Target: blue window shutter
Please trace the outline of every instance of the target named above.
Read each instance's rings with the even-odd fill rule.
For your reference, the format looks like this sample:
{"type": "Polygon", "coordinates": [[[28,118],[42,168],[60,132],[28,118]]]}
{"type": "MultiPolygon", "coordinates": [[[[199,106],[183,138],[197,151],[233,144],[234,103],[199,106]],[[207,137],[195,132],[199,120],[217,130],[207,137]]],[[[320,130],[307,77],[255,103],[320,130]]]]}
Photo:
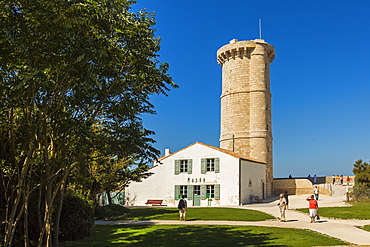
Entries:
{"type": "Polygon", "coordinates": [[[174,171],[175,175],[178,175],[180,172],[180,160],[175,160],[175,164],[174,171]]]}
{"type": "Polygon", "coordinates": [[[193,198],[193,185],[188,185],[187,188],[187,199],[192,200],[193,198]]]}
{"type": "Polygon", "coordinates": [[[220,198],[220,184],[215,184],[214,186],[215,194],[216,195],[214,195],[216,200],[219,200],[220,198]]]}
{"type": "Polygon", "coordinates": [[[175,200],[179,199],[179,185],[175,185],[174,192],[175,200]]]}
{"type": "Polygon", "coordinates": [[[192,172],[192,160],[190,159],[186,162],[188,162],[188,174],[191,174],[192,172]]]}
{"type": "Polygon", "coordinates": [[[207,191],[206,189],[206,185],[202,185],[200,186],[201,198],[202,200],[206,199],[206,195],[207,191]]]}
{"type": "Polygon", "coordinates": [[[205,174],[207,170],[206,165],[206,159],[202,158],[201,161],[201,174],[205,174]]]}
{"type": "Polygon", "coordinates": [[[215,167],[215,173],[219,173],[220,171],[220,159],[219,158],[215,158],[214,160],[215,164],[214,163],[215,167]]]}

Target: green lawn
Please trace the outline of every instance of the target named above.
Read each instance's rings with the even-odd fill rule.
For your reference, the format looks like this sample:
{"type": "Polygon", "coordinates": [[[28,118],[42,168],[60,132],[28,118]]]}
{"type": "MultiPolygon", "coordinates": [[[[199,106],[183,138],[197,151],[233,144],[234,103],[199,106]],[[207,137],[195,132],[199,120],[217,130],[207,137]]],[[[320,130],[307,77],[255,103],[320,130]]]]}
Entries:
{"type": "MultiPolygon", "coordinates": [[[[262,221],[271,219],[275,219],[275,217],[265,213],[253,210],[242,209],[232,208],[209,207],[205,208],[187,208],[187,220],[193,221],[198,220],[215,220],[238,221],[262,221]]],[[[174,208],[152,207],[147,207],[143,208],[132,208],[129,216],[119,219],[126,220],[179,220],[179,214],[178,209],[174,208]]]]}
{"type": "Polygon", "coordinates": [[[302,247],[307,246],[328,246],[347,245],[347,243],[307,230],[284,228],[249,226],[213,226],[163,225],[96,225],[93,230],[93,235],[81,241],[75,241],[71,243],[63,243],[62,247],[72,246],[81,247],[88,247],[97,246],[101,247],[122,246],[298,246],[302,247]]]}
{"type": "Polygon", "coordinates": [[[370,225],[366,225],[363,227],[359,227],[362,229],[367,230],[365,231],[370,231],[370,225]]]}
{"type": "MultiPolygon", "coordinates": [[[[284,228],[249,226],[224,226],[200,225],[196,226],[184,225],[98,225],[93,228],[93,234],[85,240],[63,243],[62,247],[67,247],[72,246],[83,247],[100,246],[98,247],[119,246],[309,246],[318,245],[322,246],[345,245],[348,243],[311,231],[307,230],[284,228]]],[[[258,211],[252,210],[229,208],[188,208],[188,220],[192,221],[201,220],[222,220],[245,221],[261,221],[275,218],[272,216],[258,211]]],[[[149,207],[132,209],[130,216],[122,219],[131,220],[178,220],[179,215],[177,208],[149,207]]]]}
{"type": "MultiPolygon", "coordinates": [[[[319,212],[320,216],[331,218],[346,219],[352,219],[369,220],[370,218],[370,203],[368,202],[359,202],[357,203],[351,203],[352,206],[346,207],[327,207],[319,208],[319,212]]],[[[299,211],[306,213],[308,213],[308,208],[303,208],[305,209],[296,209],[299,211]]]]}

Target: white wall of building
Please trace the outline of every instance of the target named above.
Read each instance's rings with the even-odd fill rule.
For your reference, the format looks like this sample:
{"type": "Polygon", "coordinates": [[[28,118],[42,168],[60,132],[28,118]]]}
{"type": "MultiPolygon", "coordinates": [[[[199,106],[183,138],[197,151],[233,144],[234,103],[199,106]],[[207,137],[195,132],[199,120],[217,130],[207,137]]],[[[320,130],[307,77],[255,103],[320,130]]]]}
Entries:
{"type": "Polygon", "coordinates": [[[263,191],[266,191],[266,165],[261,163],[256,163],[244,160],[241,160],[241,198],[241,203],[243,204],[250,203],[254,201],[253,196],[257,196],[262,200],[265,194],[263,191]]]}
{"type": "MultiPolygon", "coordinates": [[[[264,174],[265,165],[249,161],[245,161],[201,143],[196,143],[165,157],[160,160],[161,164],[157,164],[149,170],[154,174],[141,182],[132,182],[126,190],[126,203],[129,205],[144,205],[148,199],[162,199],[164,204],[170,206],[177,206],[178,200],[175,199],[175,185],[212,185],[219,184],[220,188],[220,199],[205,200],[201,200],[201,206],[215,206],[240,205],[240,195],[242,196],[242,202],[250,202],[246,199],[251,195],[258,195],[262,199],[262,185],[261,180],[265,178],[265,172],[264,174]],[[211,172],[201,173],[201,158],[219,158],[219,173],[211,172]],[[192,173],[181,173],[175,176],[175,160],[187,160],[192,159],[192,173]],[[241,193],[239,193],[240,181],[243,184],[241,193]],[[252,179],[252,187],[248,187],[249,179],[252,179]],[[239,174],[239,162],[240,160],[242,169],[239,174]]],[[[190,208],[193,204],[192,200],[188,200],[188,205],[190,208]]]]}

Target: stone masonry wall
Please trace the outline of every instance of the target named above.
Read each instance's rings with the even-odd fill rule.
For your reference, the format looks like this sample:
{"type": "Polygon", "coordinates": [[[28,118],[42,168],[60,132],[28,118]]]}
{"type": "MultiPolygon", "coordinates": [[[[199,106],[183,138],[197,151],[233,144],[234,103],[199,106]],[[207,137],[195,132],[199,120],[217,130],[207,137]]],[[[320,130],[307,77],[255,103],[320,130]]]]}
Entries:
{"type": "Polygon", "coordinates": [[[241,41],[233,40],[228,44],[220,48],[217,53],[218,62],[222,67],[222,84],[221,107],[221,124],[220,147],[226,149],[239,153],[266,163],[266,195],[270,196],[273,192],[272,137],[270,77],[270,63],[274,58],[274,47],[263,41],[258,39],[250,41],[241,41]]]}
{"type": "MultiPolygon", "coordinates": [[[[313,194],[314,185],[310,180],[306,179],[275,179],[274,182],[274,195],[278,195],[285,192],[286,191],[288,191],[288,194],[293,195],[308,195],[313,194]]],[[[331,191],[328,189],[320,186],[319,191],[320,189],[320,194],[325,195],[331,195],[331,191]]]]}

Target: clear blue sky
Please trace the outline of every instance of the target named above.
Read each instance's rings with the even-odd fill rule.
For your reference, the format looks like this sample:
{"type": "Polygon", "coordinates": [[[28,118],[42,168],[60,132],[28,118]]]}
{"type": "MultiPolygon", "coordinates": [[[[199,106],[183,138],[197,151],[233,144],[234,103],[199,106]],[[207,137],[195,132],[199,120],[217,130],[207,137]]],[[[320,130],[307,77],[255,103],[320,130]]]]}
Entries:
{"type": "Polygon", "coordinates": [[[160,60],[170,63],[169,72],[180,88],[171,90],[168,97],[163,96],[153,96],[152,101],[158,114],[152,116],[144,115],[144,125],[155,132],[156,148],[163,152],[165,148],[169,148],[174,152],[197,141],[219,147],[221,68],[216,61],[216,51],[232,39],[249,40],[259,38],[258,20],[262,18],[262,39],[276,47],[276,57],[271,66],[271,80],[273,124],[274,177],[318,175],[330,175],[335,174],[352,175],[353,163],[359,159],[370,161],[370,45],[370,0],[348,1],[290,1],[262,0],[257,1],[237,0],[195,0],[181,1],[159,0],[139,0],[132,10],[145,8],[156,13],[156,35],[162,39],[161,43],[160,60]]]}

